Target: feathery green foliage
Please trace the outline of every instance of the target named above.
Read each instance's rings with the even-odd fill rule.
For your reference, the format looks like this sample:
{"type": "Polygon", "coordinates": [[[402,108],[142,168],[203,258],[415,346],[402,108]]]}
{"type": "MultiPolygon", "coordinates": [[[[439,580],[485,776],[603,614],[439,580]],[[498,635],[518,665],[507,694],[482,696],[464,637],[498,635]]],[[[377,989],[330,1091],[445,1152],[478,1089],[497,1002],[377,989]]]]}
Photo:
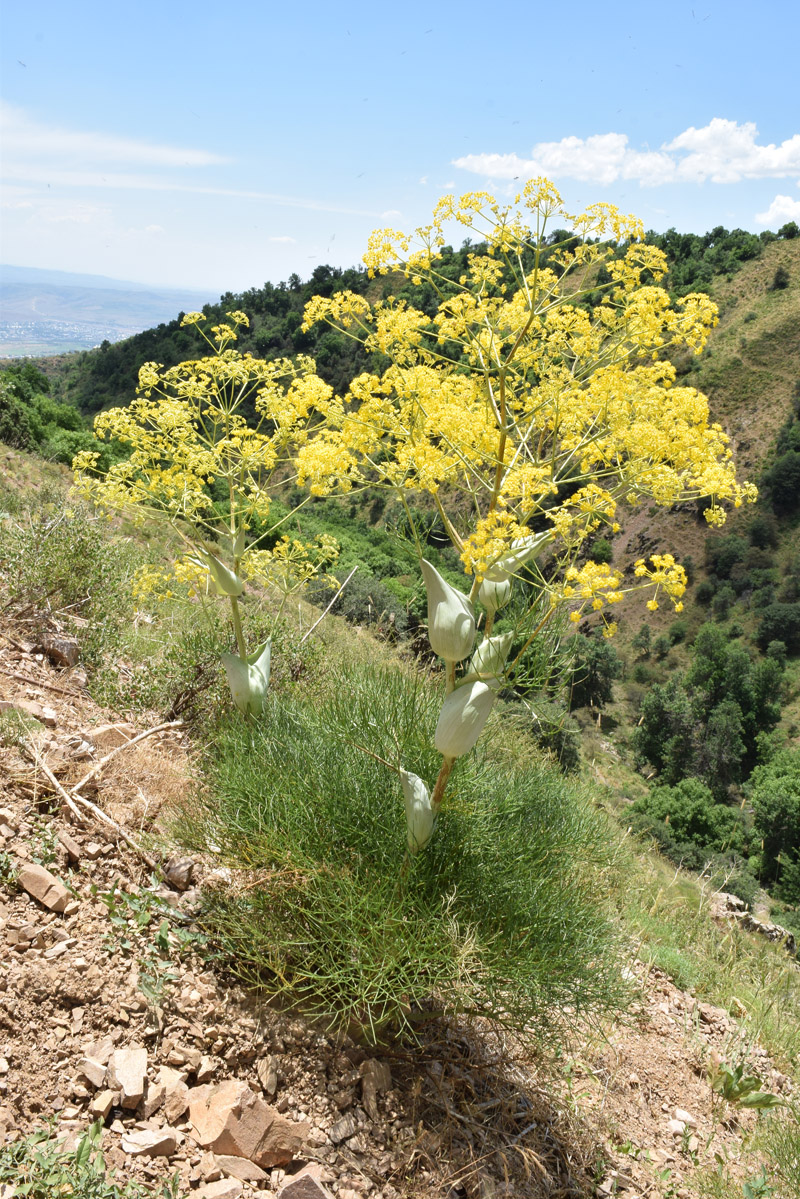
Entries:
{"type": "Polygon", "coordinates": [[[483,1013],[521,1028],[535,1019],[540,1032],[579,1011],[608,1008],[620,1000],[621,983],[614,965],[615,941],[604,901],[614,851],[608,829],[581,792],[548,763],[519,766],[480,755],[459,762],[442,826],[424,854],[406,860],[406,828],[396,764],[428,777],[437,763],[431,737],[440,703],[435,687],[402,671],[349,664],[326,677],[324,696],[271,703],[266,719],[255,729],[233,718],[219,729],[204,770],[208,797],[180,818],[195,845],[218,845],[222,860],[257,872],[244,891],[218,889],[207,906],[203,923],[239,974],[340,1025],[354,1019],[374,1039],[386,1025],[408,1027],[423,1010],[483,1013]]]}

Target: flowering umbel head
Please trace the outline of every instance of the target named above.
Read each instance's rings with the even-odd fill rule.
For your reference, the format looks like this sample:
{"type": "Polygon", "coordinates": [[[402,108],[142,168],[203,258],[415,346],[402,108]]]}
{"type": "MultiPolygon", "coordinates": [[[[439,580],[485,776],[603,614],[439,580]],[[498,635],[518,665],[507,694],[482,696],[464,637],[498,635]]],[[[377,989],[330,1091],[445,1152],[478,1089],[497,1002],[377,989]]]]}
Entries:
{"type": "Polygon", "coordinates": [[[226,653],[221,654],[233,700],[237,709],[245,715],[260,716],[264,710],[270,677],[271,663],[271,638],[245,659],[226,653]]]}
{"type": "Polygon", "coordinates": [[[470,655],[474,644],[476,629],[473,607],[467,596],[447,582],[429,562],[422,560],[421,567],[426,587],[428,606],[428,636],[433,651],[448,662],[458,662],[470,655]]]}

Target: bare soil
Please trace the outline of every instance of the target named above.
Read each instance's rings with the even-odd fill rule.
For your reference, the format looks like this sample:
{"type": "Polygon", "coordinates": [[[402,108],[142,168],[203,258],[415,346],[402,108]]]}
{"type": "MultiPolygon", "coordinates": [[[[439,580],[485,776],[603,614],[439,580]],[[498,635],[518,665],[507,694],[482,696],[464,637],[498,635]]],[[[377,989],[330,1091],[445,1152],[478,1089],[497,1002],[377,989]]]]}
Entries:
{"type": "MultiPolygon", "coordinates": [[[[47,771],[67,794],[105,752],[91,747],[91,731],[120,718],[91,702],[80,670],[59,670],[10,630],[0,646],[0,700],[38,704],[42,712],[23,738],[0,749],[0,1141],[22,1136],[52,1119],[55,1134],[74,1139],[92,1123],[100,1089],[81,1070],[83,1058],[106,1059],[115,1048],[147,1048],[149,1089],[136,1112],[113,1104],[104,1119],[103,1152],[120,1183],[132,1178],[155,1186],[178,1173],[180,1196],[200,1196],[228,1170],[193,1140],[188,1114],[169,1093],[159,1102],[158,1080],[165,1066],[189,1085],[239,1078],[289,1119],[311,1124],[301,1157],[253,1182],[232,1180],[230,1193],[273,1198],[307,1162],[319,1163],[324,1191],[341,1199],[419,1197],[537,1199],[619,1194],[631,1199],[670,1194],[680,1199],[695,1196],[694,1173],[720,1155],[735,1166],[754,1113],[736,1113],[712,1095],[708,1070],[714,1054],[725,1060],[742,1037],[736,1017],[677,989],[668,978],[637,963],[630,968],[639,999],[611,1028],[575,1031],[573,1043],[548,1062],[491,1028],[432,1024],[420,1045],[392,1045],[375,1050],[275,1009],[240,988],[188,937],[204,886],[215,885],[214,863],[181,859],[179,848],[165,846],[161,818],[190,780],[192,746],[183,728],[166,729],[116,754],[83,793],[167,869],[159,878],[123,838],[84,807],[76,818],[47,771]],[[37,860],[69,887],[73,895],[64,912],[49,911],[14,883],[15,868],[37,860]],[[136,1157],[122,1147],[126,1131],[174,1127],[178,1149],[168,1156],[136,1157]],[[388,1068],[388,1087],[370,1095],[363,1084],[364,1062],[379,1058],[388,1068]],[[162,928],[158,897],[176,913],[176,922],[162,928]]],[[[754,1044],[750,1059],[769,1089],[788,1096],[792,1085],[754,1044]]]]}

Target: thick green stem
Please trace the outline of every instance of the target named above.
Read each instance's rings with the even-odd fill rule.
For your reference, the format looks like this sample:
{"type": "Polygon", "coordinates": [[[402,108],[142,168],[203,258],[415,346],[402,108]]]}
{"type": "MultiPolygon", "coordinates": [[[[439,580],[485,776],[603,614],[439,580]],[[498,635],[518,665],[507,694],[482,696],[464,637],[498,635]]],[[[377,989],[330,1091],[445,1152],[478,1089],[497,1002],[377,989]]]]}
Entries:
{"type": "Polygon", "coordinates": [[[238,601],[236,597],[230,596],[231,607],[236,638],[237,648],[240,657],[244,662],[247,657],[246,647],[243,632],[241,617],[239,610],[238,601]]]}
{"type": "Polygon", "coordinates": [[[443,757],[441,766],[437,778],[431,798],[431,805],[434,813],[438,813],[443,798],[447,783],[455,761],[454,758],[443,757]]]}

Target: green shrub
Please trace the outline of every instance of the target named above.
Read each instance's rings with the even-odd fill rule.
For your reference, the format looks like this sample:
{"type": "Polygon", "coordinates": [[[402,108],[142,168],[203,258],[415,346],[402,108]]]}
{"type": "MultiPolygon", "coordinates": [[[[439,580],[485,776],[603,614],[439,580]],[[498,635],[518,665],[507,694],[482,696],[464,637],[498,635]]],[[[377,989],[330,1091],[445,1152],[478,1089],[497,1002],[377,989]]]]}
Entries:
{"type": "MultiPolygon", "coordinates": [[[[339,1026],[355,1019],[372,1038],[386,1026],[409,1026],[422,1010],[481,1012],[521,1027],[535,1020],[539,1032],[560,1022],[567,1007],[573,1013],[618,1002],[613,940],[603,901],[610,850],[605,827],[580,790],[548,762],[519,769],[492,761],[488,752],[458,760],[436,836],[424,852],[406,857],[406,827],[399,780],[381,759],[431,779],[439,765],[431,740],[441,698],[427,683],[394,670],[354,665],[325,677],[325,694],[305,701],[272,698],[265,721],[252,727],[235,718],[220,727],[204,768],[208,790],[181,814],[178,830],[193,846],[217,845],[223,862],[257,872],[245,890],[221,889],[208,896],[202,923],[236,974],[339,1026]]],[[[491,724],[484,740],[491,749],[491,724]]]]}

